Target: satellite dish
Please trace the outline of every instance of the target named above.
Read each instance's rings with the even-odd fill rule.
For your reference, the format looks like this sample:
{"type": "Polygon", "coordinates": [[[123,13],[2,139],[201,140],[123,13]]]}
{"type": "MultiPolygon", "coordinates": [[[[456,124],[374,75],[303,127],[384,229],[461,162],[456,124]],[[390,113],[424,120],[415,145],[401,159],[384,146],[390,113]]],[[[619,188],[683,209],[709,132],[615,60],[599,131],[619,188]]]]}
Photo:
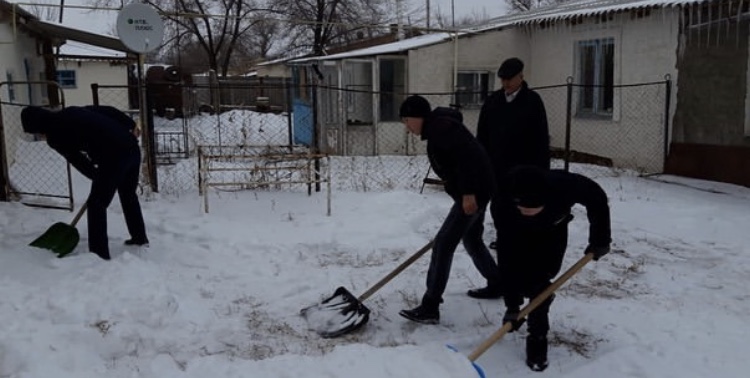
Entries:
{"type": "Polygon", "coordinates": [[[118,14],[116,25],[119,38],[127,48],[138,53],[146,53],[158,48],[161,44],[164,34],[164,23],[161,17],[155,9],[148,5],[134,2],[122,8],[118,14]]]}

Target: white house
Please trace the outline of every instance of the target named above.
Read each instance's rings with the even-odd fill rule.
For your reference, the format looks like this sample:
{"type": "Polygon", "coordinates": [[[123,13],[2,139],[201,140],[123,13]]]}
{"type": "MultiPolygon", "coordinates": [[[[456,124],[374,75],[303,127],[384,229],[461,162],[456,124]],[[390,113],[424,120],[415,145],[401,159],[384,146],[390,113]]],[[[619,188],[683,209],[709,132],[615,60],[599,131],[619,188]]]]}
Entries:
{"type": "MultiPolygon", "coordinates": [[[[89,105],[93,103],[92,84],[111,86],[128,86],[128,70],[132,61],[125,52],[112,50],[73,41],[69,41],[60,47],[60,52],[57,57],[56,80],[64,92],[67,106],[76,105],[89,105]]],[[[123,91],[119,94],[124,95],[123,106],[127,106],[127,91],[123,91]]]]}
{"type": "MultiPolygon", "coordinates": [[[[23,132],[20,120],[20,112],[26,105],[38,105],[53,106],[62,104],[70,105],[58,73],[58,68],[73,68],[80,63],[58,62],[57,48],[69,41],[75,41],[91,47],[100,47],[123,52],[128,51],[123,43],[118,39],[42,21],[17,5],[0,0],[0,85],[0,169],[0,200],[5,200],[22,192],[48,198],[66,198],[71,196],[68,180],[55,183],[58,178],[50,167],[28,167],[28,159],[18,159],[21,154],[44,154],[44,149],[32,142],[34,137],[23,132]],[[24,184],[30,177],[35,177],[48,171],[51,177],[24,184]],[[66,192],[60,188],[68,188],[66,192]]],[[[71,91],[70,96],[75,105],[90,104],[90,100],[77,99],[75,93],[71,91]]],[[[83,59],[83,55],[69,55],[65,58],[83,59]]],[[[100,78],[107,78],[111,74],[95,74],[100,78]]],[[[90,86],[87,91],[90,97],[90,86]]],[[[88,55],[87,62],[92,59],[88,55]]]]}
{"type": "MultiPolygon", "coordinates": [[[[316,78],[318,85],[341,89],[318,91],[320,146],[330,152],[348,155],[420,153],[419,143],[406,135],[397,118],[397,104],[409,93],[426,94],[436,106],[460,102],[467,126],[474,129],[479,107],[486,92],[501,87],[495,73],[501,61],[515,55],[526,62],[525,76],[531,87],[538,88],[546,103],[553,147],[562,148],[569,142],[571,149],[604,158],[619,166],[638,169],[645,173],[667,172],[750,185],[750,178],[742,164],[750,159],[750,112],[748,62],[749,2],[722,0],[578,0],[497,18],[484,25],[460,32],[435,34],[341,54],[295,60],[297,81],[304,83],[316,78]],[[570,102],[566,90],[571,89],[570,102]]],[[[300,93],[297,99],[309,102],[309,94],[300,93]]]]}

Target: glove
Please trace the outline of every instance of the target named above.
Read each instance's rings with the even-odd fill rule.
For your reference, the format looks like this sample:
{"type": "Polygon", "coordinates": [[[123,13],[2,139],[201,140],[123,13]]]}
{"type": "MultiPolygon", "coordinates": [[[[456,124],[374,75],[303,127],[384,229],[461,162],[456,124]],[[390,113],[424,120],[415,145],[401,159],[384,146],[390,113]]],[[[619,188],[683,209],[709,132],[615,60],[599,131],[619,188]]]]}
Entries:
{"type": "Polygon", "coordinates": [[[592,253],[593,255],[593,259],[594,261],[598,261],[601,257],[607,254],[610,250],[610,246],[608,245],[600,246],[596,246],[590,245],[585,249],[584,254],[592,253]]]}
{"type": "Polygon", "coordinates": [[[511,330],[508,332],[513,332],[517,330],[522,326],[526,319],[517,320],[520,312],[520,310],[517,306],[513,308],[508,308],[503,318],[503,324],[510,322],[512,325],[511,330]]]}

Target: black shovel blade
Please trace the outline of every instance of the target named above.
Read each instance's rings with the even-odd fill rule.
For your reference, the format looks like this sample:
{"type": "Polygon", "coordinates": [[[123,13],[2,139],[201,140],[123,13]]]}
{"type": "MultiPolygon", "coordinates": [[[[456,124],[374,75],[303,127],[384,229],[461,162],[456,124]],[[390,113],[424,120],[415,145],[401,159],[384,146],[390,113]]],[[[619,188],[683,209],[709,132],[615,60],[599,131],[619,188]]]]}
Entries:
{"type": "Polygon", "coordinates": [[[306,318],[311,329],[318,333],[322,338],[334,338],[354,331],[360,328],[368,322],[370,311],[360,300],[343,287],[338,287],[332,296],[315,305],[307,307],[301,310],[301,315],[306,318]]]}
{"type": "Polygon", "coordinates": [[[31,246],[50,250],[58,254],[58,257],[63,257],[70,253],[75,249],[80,239],[79,232],[75,227],[65,223],[59,222],[52,225],[47,231],[30,243],[31,246]]]}

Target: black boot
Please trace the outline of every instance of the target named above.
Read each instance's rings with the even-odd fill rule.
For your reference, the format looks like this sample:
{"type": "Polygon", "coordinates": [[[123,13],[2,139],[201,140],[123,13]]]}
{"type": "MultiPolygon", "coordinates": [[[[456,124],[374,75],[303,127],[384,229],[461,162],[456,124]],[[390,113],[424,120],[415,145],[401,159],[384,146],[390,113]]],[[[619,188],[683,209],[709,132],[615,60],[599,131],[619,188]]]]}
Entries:
{"type": "Polygon", "coordinates": [[[480,299],[494,299],[501,298],[503,295],[502,291],[498,285],[489,285],[485,287],[477,289],[472,289],[468,290],[467,295],[470,297],[480,299]]]}
{"type": "Polygon", "coordinates": [[[422,303],[414,309],[402,310],[398,314],[405,318],[417,322],[425,324],[439,324],[439,305],[440,301],[431,300],[427,298],[423,298],[422,303]]]}
{"type": "Polygon", "coordinates": [[[545,335],[540,336],[538,335],[529,335],[526,339],[526,361],[527,365],[531,370],[540,372],[546,369],[548,365],[547,355],[548,343],[545,335]]]}
{"type": "Polygon", "coordinates": [[[146,238],[132,238],[124,241],[124,245],[128,245],[128,246],[132,245],[141,246],[148,245],[149,243],[148,239],[146,238]]]}

